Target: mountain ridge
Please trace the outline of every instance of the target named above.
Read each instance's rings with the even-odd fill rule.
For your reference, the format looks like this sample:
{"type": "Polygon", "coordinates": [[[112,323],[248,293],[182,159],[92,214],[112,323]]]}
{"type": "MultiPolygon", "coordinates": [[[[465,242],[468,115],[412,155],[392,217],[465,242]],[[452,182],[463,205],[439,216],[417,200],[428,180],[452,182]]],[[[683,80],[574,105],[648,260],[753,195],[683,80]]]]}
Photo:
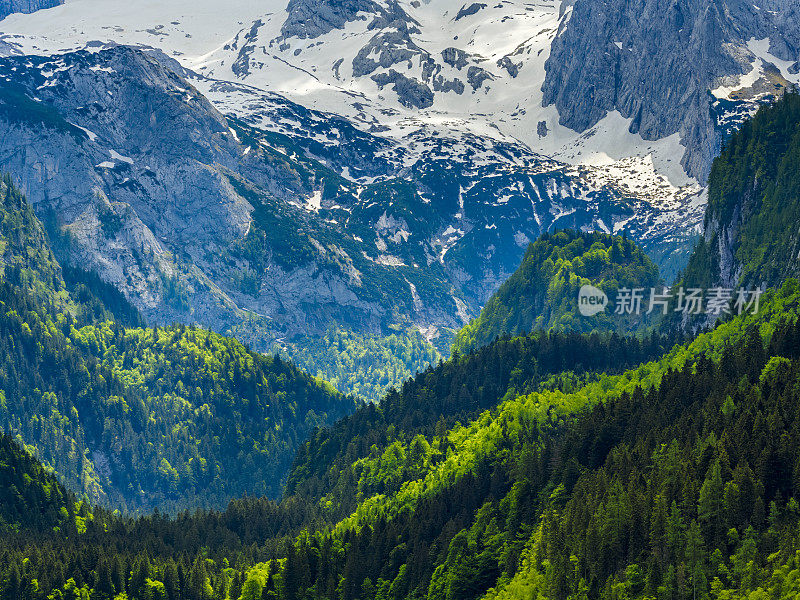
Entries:
{"type": "Polygon", "coordinates": [[[612,236],[600,233],[580,233],[563,229],[551,235],[545,234],[529,246],[520,266],[488,301],[480,314],[457,333],[453,345],[453,352],[465,353],[489,343],[497,337],[523,335],[537,330],[552,331],[614,331],[618,333],[644,331],[647,319],[645,315],[613,316],[604,311],[596,315],[580,315],[579,310],[579,290],[584,286],[591,286],[602,291],[610,307],[619,299],[619,290],[637,288],[652,290],[661,282],[657,268],[627,236],[612,236]]]}
{"type": "MultiPolygon", "coordinates": [[[[0,167],[12,172],[44,220],[57,213],[56,226],[70,234],[73,260],[92,266],[104,280],[117,286],[154,323],[197,323],[236,336],[260,351],[283,351],[304,360],[314,374],[324,374],[325,353],[307,358],[333,325],[341,330],[337,335],[371,336],[388,350],[394,334],[417,346],[416,357],[432,353],[432,343],[446,354],[450,333],[463,325],[517,266],[528,242],[546,231],[562,227],[627,231],[674,273],[699,223],[702,194],[698,187],[675,188],[664,177],[649,181],[653,163],[644,162],[635,182],[620,181],[621,173],[596,167],[573,167],[533,154],[517,143],[498,144],[476,135],[455,139],[444,137],[430,147],[423,134],[416,141],[422,154],[335,117],[245,85],[207,79],[152,49],[102,44],[86,51],[30,58],[12,57],[0,60],[4,145],[0,149],[0,167]],[[689,230],[675,221],[688,203],[691,213],[689,230]],[[225,102],[250,107],[240,117],[225,102]],[[665,229],[654,225],[660,218],[674,223],[665,229]],[[462,153],[458,162],[446,158],[455,149],[462,153]],[[217,99],[214,106],[202,93],[217,99]]],[[[359,388],[373,399],[426,365],[423,358],[411,363],[396,355],[395,364],[404,366],[393,381],[359,388]]]]}

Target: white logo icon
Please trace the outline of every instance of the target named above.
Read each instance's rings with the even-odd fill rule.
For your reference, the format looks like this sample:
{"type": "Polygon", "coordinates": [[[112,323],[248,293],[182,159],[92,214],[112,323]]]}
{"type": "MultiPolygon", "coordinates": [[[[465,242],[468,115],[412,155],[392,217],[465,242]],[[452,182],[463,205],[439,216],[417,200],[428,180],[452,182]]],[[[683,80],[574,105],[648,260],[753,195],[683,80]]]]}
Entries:
{"type": "Polygon", "coordinates": [[[590,285],[585,285],[580,288],[578,296],[578,309],[581,315],[586,317],[590,317],[604,311],[608,303],[608,297],[602,290],[590,285]]]}

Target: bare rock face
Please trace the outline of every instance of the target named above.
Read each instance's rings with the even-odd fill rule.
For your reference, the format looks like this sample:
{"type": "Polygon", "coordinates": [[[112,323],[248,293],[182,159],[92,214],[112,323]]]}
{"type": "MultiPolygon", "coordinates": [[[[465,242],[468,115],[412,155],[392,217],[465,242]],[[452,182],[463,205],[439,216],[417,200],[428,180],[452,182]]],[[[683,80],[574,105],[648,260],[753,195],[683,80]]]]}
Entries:
{"type": "Polygon", "coordinates": [[[707,178],[713,158],[718,152],[723,137],[711,112],[713,100],[708,92],[719,78],[748,73],[754,64],[754,55],[748,48],[748,41],[769,38],[769,51],[777,58],[796,61],[800,56],[800,21],[795,0],[771,0],[757,5],[740,0],[612,0],[608,2],[576,0],[570,15],[562,20],[562,31],[553,42],[551,54],[546,64],[546,80],[543,88],[545,105],[556,104],[562,123],[578,131],[590,129],[610,111],[616,110],[632,120],[630,130],[648,139],[657,139],[679,132],[687,149],[683,164],[688,172],[702,180],[707,178]]]}
{"type": "Polygon", "coordinates": [[[208,275],[220,272],[220,251],[240,242],[249,232],[253,207],[237,190],[234,182],[246,172],[249,183],[290,202],[311,194],[306,182],[284,166],[266,161],[256,152],[249,155],[223,116],[183,78],[166,66],[168,58],[121,46],[97,53],[81,52],[53,58],[7,59],[0,67],[0,170],[12,173],[39,214],[71,235],[77,260],[99,272],[103,278],[119,287],[152,317],[159,321],[198,320],[220,327],[237,316],[236,306],[223,288],[208,275]]]}
{"type": "Polygon", "coordinates": [[[31,13],[42,9],[51,8],[63,4],[65,0],[0,0],[0,21],[12,13],[31,13]]]}
{"type": "Polygon", "coordinates": [[[302,39],[308,38],[313,39],[330,32],[335,29],[343,29],[348,22],[355,20],[359,17],[359,13],[380,13],[384,12],[381,6],[372,0],[319,1],[315,0],[290,0],[286,9],[289,15],[281,30],[283,37],[296,37],[302,39]]]}
{"type": "Polygon", "coordinates": [[[394,90],[397,94],[400,101],[404,106],[411,108],[427,108],[433,105],[433,93],[428,86],[414,79],[405,76],[392,69],[387,73],[378,73],[371,78],[382,87],[386,85],[392,84],[394,90]]]}

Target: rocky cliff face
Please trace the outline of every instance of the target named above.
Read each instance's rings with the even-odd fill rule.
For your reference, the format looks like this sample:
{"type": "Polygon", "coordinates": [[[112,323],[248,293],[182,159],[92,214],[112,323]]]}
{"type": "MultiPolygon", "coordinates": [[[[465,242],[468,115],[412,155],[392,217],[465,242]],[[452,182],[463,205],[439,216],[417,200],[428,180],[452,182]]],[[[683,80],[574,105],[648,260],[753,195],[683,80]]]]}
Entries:
{"type": "Polygon", "coordinates": [[[12,13],[31,13],[42,9],[51,8],[63,4],[64,0],[0,0],[0,21],[12,13]]]}
{"type": "Polygon", "coordinates": [[[388,10],[378,3],[371,0],[318,1],[314,0],[289,0],[286,10],[288,16],[282,27],[281,32],[284,38],[314,39],[335,29],[343,29],[349,22],[367,19],[366,15],[374,15],[384,19],[388,18],[391,13],[399,16],[403,13],[396,2],[391,2],[388,10]]]}
{"type": "Polygon", "coordinates": [[[592,0],[577,0],[565,16],[546,65],[547,73],[543,89],[545,105],[556,104],[562,124],[579,131],[590,129],[610,111],[616,110],[631,120],[630,130],[648,139],[658,139],[678,132],[687,150],[682,162],[688,172],[702,180],[706,179],[730,121],[730,106],[720,106],[720,99],[740,102],[768,95],[774,97],[789,84],[783,76],[797,72],[797,62],[800,58],[800,8],[795,0],[771,0],[757,5],[741,0],[710,1],[706,0],[615,0],[599,3],[592,0]],[[732,86],[729,94],[708,93],[723,86],[732,86]],[[738,76],[748,75],[751,80],[744,84],[738,76]],[[784,61],[781,69],[773,63],[784,61]]]}
{"type": "MultiPolygon", "coordinates": [[[[135,298],[144,310],[174,312],[185,285],[198,285],[197,277],[182,277],[187,255],[203,255],[243,237],[249,228],[252,206],[234,190],[228,175],[243,169],[268,192],[279,192],[285,197],[300,197],[305,186],[289,171],[247,156],[223,117],[183,79],[146,54],[122,46],[97,54],[82,52],[54,59],[9,60],[0,65],[0,109],[3,144],[0,150],[0,169],[12,173],[40,215],[57,222],[75,241],[76,258],[96,268],[107,279],[135,298]]],[[[197,291],[202,304],[214,304],[209,290],[197,291]]]]}

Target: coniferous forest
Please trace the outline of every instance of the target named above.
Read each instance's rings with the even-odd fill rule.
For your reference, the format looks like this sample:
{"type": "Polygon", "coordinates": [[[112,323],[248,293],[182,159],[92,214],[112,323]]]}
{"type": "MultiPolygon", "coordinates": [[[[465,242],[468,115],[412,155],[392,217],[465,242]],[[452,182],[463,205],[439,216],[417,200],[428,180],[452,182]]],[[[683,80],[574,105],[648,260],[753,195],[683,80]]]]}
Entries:
{"type": "MultiPolygon", "coordinates": [[[[735,134],[712,169],[707,223],[728,224],[745,200],[751,218],[729,249],[741,282],[768,281],[757,311],[725,311],[702,330],[681,327],[675,318],[581,320],[572,307],[578,287],[589,281],[612,296],[623,287],[662,285],[655,265],[628,236],[559,230],[530,244],[519,269],[455,337],[451,358],[425,368],[373,404],[348,395],[277,356],[261,355],[235,340],[192,325],[153,326],[115,289],[93,274],[55,258],[56,241],[7,175],[0,182],[0,595],[3,600],[590,600],[779,600],[800,598],[800,292],[795,243],[798,179],[797,152],[800,129],[799,96],[790,93],[735,134]]],[[[701,240],[682,277],[729,283],[714,252],[724,227],[701,240]]],[[[359,339],[338,339],[349,357],[358,356],[359,339]]],[[[330,357],[331,373],[355,361],[330,357]]],[[[408,364],[425,363],[408,347],[408,364]]],[[[371,379],[364,384],[372,390],[386,384],[371,379]]]]}

